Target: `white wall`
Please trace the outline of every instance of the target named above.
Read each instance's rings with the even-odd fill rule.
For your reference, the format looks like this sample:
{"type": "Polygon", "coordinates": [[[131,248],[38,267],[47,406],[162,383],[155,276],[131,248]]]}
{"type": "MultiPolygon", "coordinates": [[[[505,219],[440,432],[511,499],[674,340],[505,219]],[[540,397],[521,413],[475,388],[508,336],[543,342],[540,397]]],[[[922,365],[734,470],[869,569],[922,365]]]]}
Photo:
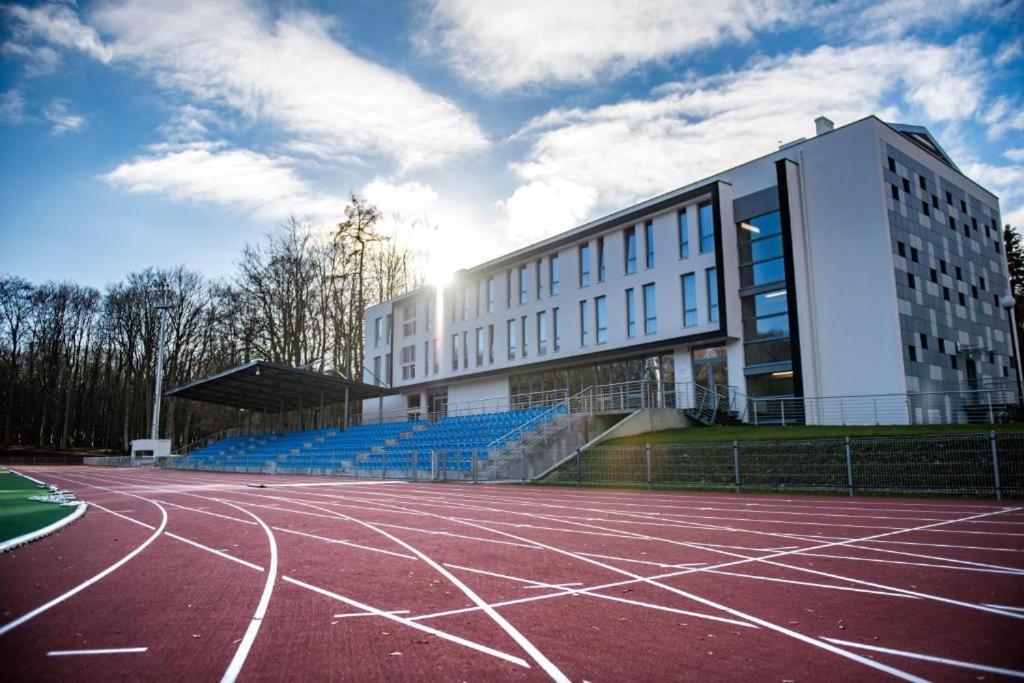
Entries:
{"type": "Polygon", "coordinates": [[[448,385],[448,401],[449,411],[456,409],[463,413],[478,413],[507,410],[509,395],[509,383],[507,375],[503,375],[460,382],[453,382],[448,385]],[[462,406],[456,404],[470,404],[462,406]]]}

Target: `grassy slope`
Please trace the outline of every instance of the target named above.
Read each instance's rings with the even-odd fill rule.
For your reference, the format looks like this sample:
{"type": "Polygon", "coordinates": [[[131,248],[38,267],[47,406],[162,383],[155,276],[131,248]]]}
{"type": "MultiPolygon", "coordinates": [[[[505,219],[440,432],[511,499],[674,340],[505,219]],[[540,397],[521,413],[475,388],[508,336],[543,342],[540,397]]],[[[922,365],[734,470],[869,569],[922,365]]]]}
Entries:
{"type": "Polygon", "coordinates": [[[44,492],[36,484],[27,479],[7,471],[0,471],[0,541],[4,541],[44,527],[72,513],[75,508],[28,500],[29,496],[40,494],[44,492]]]}
{"type": "Polygon", "coordinates": [[[1024,423],[990,425],[898,426],[729,426],[694,427],[666,430],[609,440],[599,445],[604,446],[634,446],[648,443],[657,444],[707,443],[729,441],[785,440],[852,437],[980,434],[992,431],[1003,432],[1024,432],[1024,423]]]}

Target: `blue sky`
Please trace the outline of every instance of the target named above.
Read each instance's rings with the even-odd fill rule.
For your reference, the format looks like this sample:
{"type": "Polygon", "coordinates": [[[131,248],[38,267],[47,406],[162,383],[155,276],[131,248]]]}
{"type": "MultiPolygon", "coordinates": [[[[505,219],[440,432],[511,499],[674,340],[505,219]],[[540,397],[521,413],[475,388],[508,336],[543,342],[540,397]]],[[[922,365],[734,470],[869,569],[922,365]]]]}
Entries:
{"type": "Polygon", "coordinates": [[[214,277],[229,275],[241,249],[294,214],[328,230],[353,191],[382,207],[387,229],[428,256],[435,273],[472,264],[772,150],[781,142],[813,134],[813,118],[825,114],[841,125],[873,113],[887,120],[926,125],[967,174],[1001,197],[1004,220],[1024,227],[1024,3],[1020,0],[927,0],[820,2],[811,0],[565,1],[301,2],[99,0],[0,4],[0,270],[37,281],[70,279],[100,287],[139,267],[185,264],[214,277]]]}

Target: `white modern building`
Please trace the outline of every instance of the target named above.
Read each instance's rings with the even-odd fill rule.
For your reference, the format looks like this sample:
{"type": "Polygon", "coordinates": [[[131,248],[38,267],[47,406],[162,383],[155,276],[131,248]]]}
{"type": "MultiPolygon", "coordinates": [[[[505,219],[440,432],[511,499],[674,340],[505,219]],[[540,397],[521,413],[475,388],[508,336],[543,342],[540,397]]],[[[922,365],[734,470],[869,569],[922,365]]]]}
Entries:
{"type": "Polygon", "coordinates": [[[794,141],[767,155],[461,272],[442,291],[429,286],[366,309],[365,382],[394,388],[399,393],[365,403],[364,412],[441,410],[443,406],[555,390],[572,394],[588,386],[649,379],[672,386],[726,387],[731,399],[786,398],[806,402],[806,421],[817,422],[809,406],[845,397],[866,422],[920,421],[949,404],[944,397],[933,405],[915,404],[906,397],[969,391],[999,383],[1016,385],[1020,371],[1011,340],[1009,312],[999,304],[1009,284],[997,197],[964,175],[924,127],[886,123],[872,116],[839,128],[819,117],[816,137],[794,141]],[[870,396],[876,416],[865,415],[870,396]]]}

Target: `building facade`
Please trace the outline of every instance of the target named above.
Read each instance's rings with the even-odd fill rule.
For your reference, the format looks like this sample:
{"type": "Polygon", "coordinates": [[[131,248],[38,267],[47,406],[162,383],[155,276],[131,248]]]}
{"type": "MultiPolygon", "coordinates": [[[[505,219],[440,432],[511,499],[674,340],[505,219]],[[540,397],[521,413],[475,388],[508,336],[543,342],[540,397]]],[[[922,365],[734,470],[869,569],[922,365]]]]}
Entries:
{"type": "Polygon", "coordinates": [[[770,154],[461,272],[442,291],[429,286],[366,309],[366,382],[398,388],[399,394],[365,404],[364,411],[436,411],[445,405],[504,399],[529,392],[576,392],[585,387],[651,378],[680,385],[721,386],[740,396],[805,398],[898,395],[956,390],[1019,377],[1011,341],[1009,313],[999,305],[1009,283],[996,197],[962,174],[926,129],[867,118],[836,129],[822,117],[816,137],[791,143],[770,154]]]}

